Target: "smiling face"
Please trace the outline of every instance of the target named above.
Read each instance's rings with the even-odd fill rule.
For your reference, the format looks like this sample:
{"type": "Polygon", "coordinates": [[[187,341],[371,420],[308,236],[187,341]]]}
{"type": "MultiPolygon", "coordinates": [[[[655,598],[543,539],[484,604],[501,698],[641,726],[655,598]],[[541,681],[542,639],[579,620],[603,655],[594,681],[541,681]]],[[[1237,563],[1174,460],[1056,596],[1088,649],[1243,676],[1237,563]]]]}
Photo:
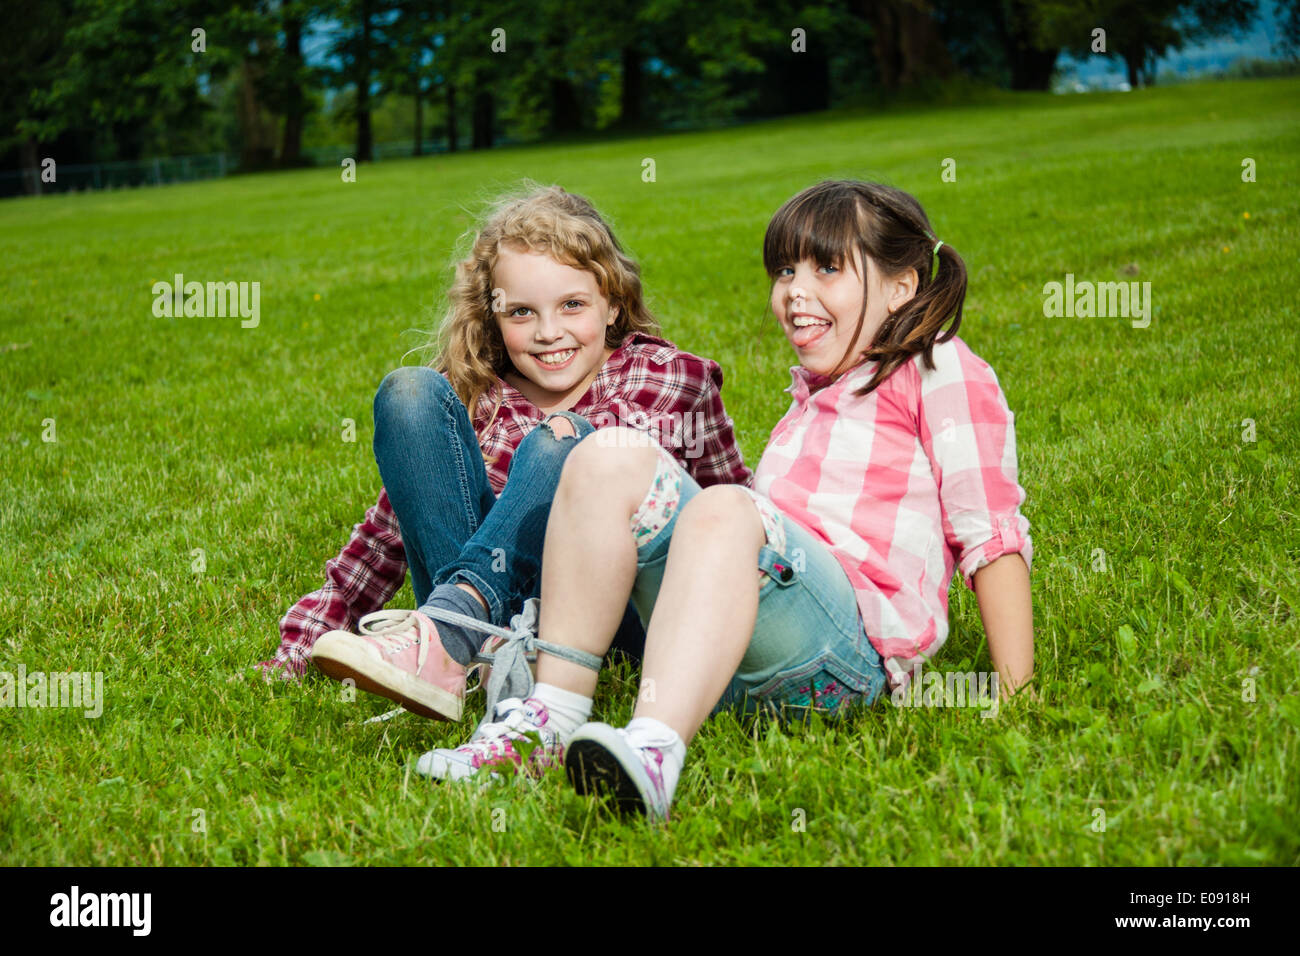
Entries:
{"type": "Polygon", "coordinates": [[[771,306],[797,356],[800,365],[815,374],[826,375],[845,371],[856,363],[890,313],[898,309],[916,292],[916,273],[910,270],[898,279],[887,279],[880,275],[874,262],[868,258],[864,273],[862,257],[859,252],[855,258],[856,270],[843,264],[821,266],[811,257],[775,269],[771,297],[771,306]],[[862,311],[864,288],[867,292],[867,308],[861,330],[855,335],[858,318],[862,311]]]}
{"type": "Polygon", "coordinates": [[[502,244],[493,272],[494,306],[501,305],[495,316],[514,371],[504,377],[545,413],[568,409],[586,392],[612,350],[605,345],[606,328],[616,321],[619,309],[602,296],[593,273],[560,263],[546,254],[502,244]]]}

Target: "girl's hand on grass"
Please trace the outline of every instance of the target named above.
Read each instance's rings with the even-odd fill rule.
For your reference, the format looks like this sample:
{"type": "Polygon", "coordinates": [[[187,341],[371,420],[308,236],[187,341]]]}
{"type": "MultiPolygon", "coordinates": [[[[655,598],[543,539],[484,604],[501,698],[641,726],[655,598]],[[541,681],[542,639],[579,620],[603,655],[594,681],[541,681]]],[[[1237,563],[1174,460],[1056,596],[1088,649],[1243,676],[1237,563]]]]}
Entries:
{"type": "MultiPolygon", "coordinates": [[[[277,678],[282,681],[288,681],[293,680],[295,676],[284,662],[278,661],[262,661],[247,668],[247,672],[254,677],[259,677],[268,683],[274,682],[277,678]]],[[[230,678],[231,681],[244,679],[245,672],[241,671],[230,678]]]]}
{"type": "Polygon", "coordinates": [[[1031,677],[1013,689],[1007,681],[999,681],[1000,697],[1003,703],[1009,702],[1013,697],[1024,702],[1029,702],[1040,705],[1042,701],[1036,684],[1031,677]]]}

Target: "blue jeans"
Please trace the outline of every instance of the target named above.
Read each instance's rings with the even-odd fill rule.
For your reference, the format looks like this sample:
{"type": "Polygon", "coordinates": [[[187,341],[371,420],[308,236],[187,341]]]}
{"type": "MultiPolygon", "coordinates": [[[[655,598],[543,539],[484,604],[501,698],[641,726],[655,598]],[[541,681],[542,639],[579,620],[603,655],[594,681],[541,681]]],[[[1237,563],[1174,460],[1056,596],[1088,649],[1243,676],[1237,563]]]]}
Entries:
{"type": "MultiPolygon", "coordinates": [[[[511,459],[507,484],[499,498],[494,494],[466,408],[443,375],[427,366],[406,366],[392,371],[383,380],[374,398],[374,455],[400,529],[417,605],[423,605],[437,584],[462,582],[472,585],[484,597],[493,623],[504,627],[527,599],[540,592],[540,567],[547,519],[564,461],[577,442],[595,429],[584,417],[571,412],[554,413],[572,423],[575,436],[556,436],[544,421],[521,441],[511,459]]],[[[633,609],[629,607],[615,647],[639,659],[645,636],[633,609]]]]}
{"type": "MultiPolygon", "coordinates": [[[[735,709],[748,714],[763,710],[782,717],[804,717],[811,709],[838,718],[854,708],[874,704],[888,683],[881,658],[869,641],[862,624],[854,590],[848,576],[825,544],[792,520],[780,514],[785,541],[781,551],[765,543],[758,553],[757,569],[763,572],[755,626],[747,649],[728,687],[712,712],[735,709]]],[[[683,470],[677,508],[659,532],[637,548],[637,571],[632,598],[644,622],[648,623],[663,580],[671,537],[682,507],[701,490],[698,484],[683,470]]],[[[662,455],[660,469],[671,463],[662,455]]]]}

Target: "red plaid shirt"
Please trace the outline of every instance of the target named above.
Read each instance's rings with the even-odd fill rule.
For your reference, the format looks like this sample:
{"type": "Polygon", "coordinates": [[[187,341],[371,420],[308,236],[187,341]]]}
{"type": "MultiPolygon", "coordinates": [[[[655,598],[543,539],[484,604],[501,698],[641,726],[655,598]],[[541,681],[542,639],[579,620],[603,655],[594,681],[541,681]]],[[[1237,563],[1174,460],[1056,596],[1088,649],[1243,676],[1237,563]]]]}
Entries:
{"type": "MultiPolygon", "coordinates": [[[[608,358],[589,389],[571,410],[587,418],[596,428],[622,424],[651,431],[702,487],[725,483],[751,485],[754,477],[743,461],[721,399],[722,373],[718,363],[681,351],[664,339],[635,332],[608,358]]],[[[309,649],[322,634],[335,629],[354,630],[359,617],[382,608],[404,584],[407,565],[399,527],[384,489],[375,505],[368,510],[343,551],[325,565],[326,585],[296,602],[280,621],[281,642],[273,658],[260,666],[281,672],[285,677],[302,675],[307,669],[309,649]]],[[[487,395],[474,421],[490,482],[497,495],[505,485],[510,461],[519,442],[546,416],[510,384],[500,379],[487,395]],[[491,411],[499,397],[502,403],[490,425],[491,411]]]]}

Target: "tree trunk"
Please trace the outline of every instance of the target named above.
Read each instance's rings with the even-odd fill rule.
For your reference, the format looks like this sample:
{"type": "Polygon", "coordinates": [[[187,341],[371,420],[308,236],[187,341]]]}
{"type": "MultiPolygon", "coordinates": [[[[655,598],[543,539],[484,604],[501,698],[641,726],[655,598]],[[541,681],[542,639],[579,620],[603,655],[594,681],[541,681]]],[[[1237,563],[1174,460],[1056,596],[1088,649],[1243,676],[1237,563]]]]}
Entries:
{"type": "Polygon", "coordinates": [[[898,83],[903,87],[917,86],[931,79],[943,80],[952,76],[954,68],[933,16],[929,2],[903,2],[899,19],[899,33],[903,67],[898,83]]]}
{"type": "Polygon", "coordinates": [[[423,97],[418,76],[417,76],[414,88],[415,112],[414,144],[413,155],[418,156],[423,155],[423,97]]]}
{"type": "Polygon", "coordinates": [[[640,53],[634,46],[629,45],[622,48],[622,82],[620,112],[620,124],[626,126],[639,126],[643,118],[643,74],[640,53]]]}
{"type": "Polygon", "coordinates": [[[774,60],[768,60],[768,72],[777,80],[778,88],[771,90],[771,103],[779,104],[780,112],[791,113],[811,112],[830,109],[830,69],[824,46],[818,46],[819,41],[814,39],[813,46],[808,52],[796,54],[786,49],[779,49],[774,60]]]}
{"type": "Polygon", "coordinates": [[[871,25],[874,60],[878,73],[878,79],[883,89],[891,91],[898,88],[902,66],[898,40],[897,15],[891,3],[882,2],[878,3],[862,0],[861,12],[871,25]]]}
{"type": "Polygon", "coordinates": [[[1125,51],[1123,57],[1125,61],[1130,88],[1137,89],[1142,82],[1142,71],[1144,58],[1141,52],[1125,51]]]}
{"type": "Polygon", "coordinates": [[[582,128],[581,111],[576,92],[568,78],[553,78],[550,82],[551,115],[550,122],[551,132],[560,134],[576,132],[582,128]]]}
{"type": "Polygon", "coordinates": [[[448,82],[446,86],[445,96],[447,120],[446,119],[448,152],[456,152],[458,148],[458,135],[456,89],[455,84],[448,82]]]}
{"type": "Polygon", "coordinates": [[[995,5],[999,18],[1005,53],[1011,74],[1011,89],[1016,90],[1048,91],[1059,49],[1042,49],[1035,45],[1031,27],[1031,15],[1023,2],[1013,2],[1004,16],[1002,5],[995,5]]]}
{"type": "Polygon", "coordinates": [[[797,101],[800,111],[820,111],[829,109],[831,104],[831,88],[830,63],[825,53],[819,50],[816,59],[812,61],[807,77],[799,86],[800,95],[797,101]]]}
{"type": "Polygon", "coordinates": [[[241,145],[240,168],[245,171],[265,169],[273,166],[274,152],[274,129],[265,119],[261,100],[258,95],[259,68],[247,57],[241,64],[240,79],[240,93],[238,114],[241,131],[241,145]]]}
{"type": "Polygon", "coordinates": [[[1016,90],[1048,91],[1059,51],[1029,48],[1013,52],[1008,50],[1008,58],[1011,68],[1011,89],[1016,90]]]}
{"type": "Polygon", "coordinates": [[[139,119],[112,124],[112,133],[111,137],[115,148],[115,158],[119,160],[133,161],[141,159],[143,151],[143,133],[139,119]]]}
{"type": "Polygon", "coordinates": [[[357,109],[356,113],[357,125],[357,162],[368,162],[373,160],[370,102],[371,67],[370,14],[370,3],[363,2],[361,8],[361,40],[357,68],[357,109]]]}
{"type": "Polygon", "coordinates": [[[293,167],[301,164],[301,146],[303,127],[303,117],[300,112],[286,115],[284,126],[280,160],[280,165],[284,167],[293,167]]]}
{"type": "Polygon", "coordinates": [[[491,149],[493,142],[494,101],[486,82],[480,81],[476,86],[473,98],[472,119],[472,149],[491,149]]]}
{"type": "Polygon", "coordinates": [[[927,0],[859,0],[859,10],[873,27],[873,48],[882,86],[888,90],[916,86],[929,79],[946,79],[953,74],[954,68],[933,16],[933,11],[927,0]]]}
{"type": "Polygon", "coordinates": [[[741,116],[755,117],[804,113],[828,109],[830,104],[830,72],[825,47],[815,34],[805,52],[795,52],[785,45],[779,45],[761,54],[763,67],[761,73],[746,82],[755,95],[753,100],[740,111],[741,116]]]}
{"type": "Polygon", "coordinates": [[[305,99],[300,82],[297,77],[302,65],[301,40],[302,32],[302,21],[294,17],[285,22],[285,50],[293,77],[287,96],[283,134],[280,156],[280,165],[286,167],[298,166],[301,162],[301,144],[304,121],[305,99]]]}
{"type": "Polygon", "coordinates": [[[41,178],[41,160],[37,141],[30,137],[24,137],[20,143],[20,165],[23,171],[22,182],[24,193],[39,195],[43,192],[43,184],[41,178]]]}

